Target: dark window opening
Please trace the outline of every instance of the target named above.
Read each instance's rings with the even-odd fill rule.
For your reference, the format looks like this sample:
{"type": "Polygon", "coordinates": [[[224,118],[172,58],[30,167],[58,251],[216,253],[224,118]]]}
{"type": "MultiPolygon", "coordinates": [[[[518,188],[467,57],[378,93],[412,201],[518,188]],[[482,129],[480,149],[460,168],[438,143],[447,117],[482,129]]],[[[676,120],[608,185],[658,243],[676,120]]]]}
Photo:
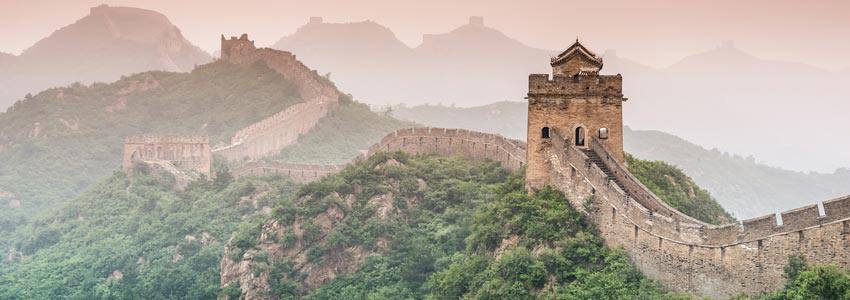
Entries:
{"type": "Polygon", "coordinates": [[[578,127],[575,131],[575,145],[578,146],[584,146],[585,144],[585,137],[584,128],[582,127],[578,127]]]}
{"type": "Polygon", "coordinates": [[[542,130],[542,138],[546,139],[550,138],[550,128],[548,127],[543,127],[542,130]]]}

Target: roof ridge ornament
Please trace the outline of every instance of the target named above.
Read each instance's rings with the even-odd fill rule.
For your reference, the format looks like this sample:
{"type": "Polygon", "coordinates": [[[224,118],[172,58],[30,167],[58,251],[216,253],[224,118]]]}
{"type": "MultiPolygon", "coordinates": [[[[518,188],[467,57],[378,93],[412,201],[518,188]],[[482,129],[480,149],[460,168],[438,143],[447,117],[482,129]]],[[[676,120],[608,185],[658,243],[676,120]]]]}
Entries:
{"type": "Polygon", "coordinates": [[[551,58],[551,66],[559,70],[557,73],[565,75],[575,75],[581,71],[588,74],[589,68],[594,68],[597,73],[603,67],[603,61],[602,57],[597,55],[588,49],[581,43],[579,38],[576,36],[576,41],[565,50],[556,56],[551,58]],[[577,63],[579,65],[573,65],[577,63]]]}

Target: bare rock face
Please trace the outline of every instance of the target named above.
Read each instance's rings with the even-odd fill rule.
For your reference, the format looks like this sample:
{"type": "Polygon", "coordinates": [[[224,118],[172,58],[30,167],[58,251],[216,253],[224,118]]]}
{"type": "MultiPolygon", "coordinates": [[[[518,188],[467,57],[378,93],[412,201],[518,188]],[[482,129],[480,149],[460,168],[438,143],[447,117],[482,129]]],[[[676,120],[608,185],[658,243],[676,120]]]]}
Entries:
{"type": "MultiPolygon", "coordinates": [[[[255,246],[250,249],[240,249],[229,242],[225,249],[225,254],[221,264],[221,286],[225,287],[236,282],[241,289],[243,299],[267,299],[271,296],[270,271],[276,263],[287,261],[292,264],[292,270],[301,275],[296,281],[300,281],[299,292],[305,294],[341,275],[356,272],[368,255],[388,251],[390,241],[389,237],[379,237],[372,246],[361,245],[341,247],[328,246],[320,259],[311,259],[308,254],[313,247],[323,247],[328,245],[327,236],[334,228],[345,220],[357,200],[356,193],[344,195],[333,193],[324,198],[316,199],[305,197],[296,201],[297,205],[303,205],[308,201],[326,201],[327,208],[312,218],[297,217],[289,224],[285,224],[275,218],[263,224],[255,246]],[[235,254],[244,251],[241,257],[235,254]]],[[[371,198],[365,201],[375,207],[370,218],[379,218],[404,217],[404,211],[396,207],[393,200],[398,191],[394,190],[371,198]]],[[[415,203],[417,199],[406,199],[409,205],[415,203]]]]}

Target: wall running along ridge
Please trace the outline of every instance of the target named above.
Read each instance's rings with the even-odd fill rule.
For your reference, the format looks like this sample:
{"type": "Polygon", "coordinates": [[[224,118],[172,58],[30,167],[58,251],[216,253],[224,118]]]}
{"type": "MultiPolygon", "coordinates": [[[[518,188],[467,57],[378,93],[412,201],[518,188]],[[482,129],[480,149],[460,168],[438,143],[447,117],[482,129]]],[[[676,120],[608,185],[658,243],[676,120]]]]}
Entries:
{"type": "MultiPolygon", "coordinates": [[[[616,180],[612,180],[578,148],[571,145],[558,129],[553,131],[546,153],[550,172],[547,184],[565,193],[573,207],[583,211],[596,224],[608,247],[623,247],[637,267],[650,278],[657,280],[672,290],[719,298],[728,298],[741,293],[754,294],[776,290],[784,284],[784,268],[790,255],[802,255],[810,262],[818,264],[834,263],[848,268],[850,241],[850,196],[823,202],[826,215],[820,215],[817,204],[781,213],[783,224],[778,226],[774,214],[733,224],[718,226],[701,222],[670,207],[636,179],[616,157],[595,139],[590,140],[590,149],[599,156],[616,180]],[[589,207],[584,204],[587,199],[592,199],[589,207]]],[[[515,171],[525,165],[526,144],[497,135],[458,129],[428,128],[408,128],[390,133],[353,161],[360,161],[380,151],[400,151],[412,154],[458,155],[473,159],[488,159],[500,162],[503,167],[515,171]]],[[[254,162],[233,171],[236,177],[250,175],[275,175],[291,176],[295,182],[308,182],[341,171],[345,166],[335,165],[331,166],[254,162]]]]}
{"type": "MultiPolygon", "coordinates": [[[[381,151],[389,152],[400,151],[414,155],[422,154],[457,155],[476,160],[482,160],[487,159],[499,162],[504,168],[514,171],[519,170],[525,163],[525,143],[498,135],[459,129],[427,128],[410,128],[397,130],[387,135],[351,162],[361,161],[381,151]]],[[[295,182],[308,182],[319,179],[327,175],[338,173],[343,169],[345,165],[308,165],[258,161],[243,165],[232,172],[235,177],[251,175],[279,175],[291,177],[295,182]]]]}
{"type": "Polygon", "coordinates": [[[785,281],[783,269],[791,255],[801,255],[813,264],[834,264],[848,268],[850,240],[850,196],[823,202],[825,215],[820,214],[817,204],[781,213],[783,224],[778,226],[774,214],[733,224],[717,226],[700,222],[668,206],[644,186],[601,144],[594,139],[590,147],[602,160],[617,180],[612,180],[579,149],[570,145],[562,134],[556,131],[551,140],[552,144],[547,153],[551,166],[549,184],[565,193],[575,208],[584,209],[586,199],[592,199],[586,213],[594,222],[609,247],[623,247],[637,267],[646,275],[673,290],[716,298],[728,298],[741,293],[756,294],[780,289],[785,281]]]}
{"type": "Polygon", "coordinates": [[[337,108],[339,104],[339,98],[343,96],[331,82],[303,64],[292,53],[266,48],[257,49],[244,33],[240,38],[233,37],[226,39],[222,36],[221,59],[232,64],[249,65],[261,62],[277,72],[289,81],[295,84],[304,102],[292,106],[274,115],[244,128],[235,133],[231,140],[231,144],[213,149],[214,154],[220,155],[229,160],[240,160],[246,158],[254,160],[270,155],[278,153],[281,149],[294,143],[300,135],[308,132],[326,115],[337,108]]]}

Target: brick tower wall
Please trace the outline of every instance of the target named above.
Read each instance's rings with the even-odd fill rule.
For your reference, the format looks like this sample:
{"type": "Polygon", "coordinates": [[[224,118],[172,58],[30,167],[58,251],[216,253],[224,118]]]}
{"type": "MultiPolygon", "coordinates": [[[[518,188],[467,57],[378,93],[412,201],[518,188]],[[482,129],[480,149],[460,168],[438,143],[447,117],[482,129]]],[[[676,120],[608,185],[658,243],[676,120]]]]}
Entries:
{"type": "Polygon", "coordinates": [[[532,188],[539,188],[549,183],[547,179],[549,175],[548,164],[544,154],[551,143],[542,136],[542,129],[547,126],[552,132],[556,129],[564,134],[569,133],[570,142],[574,142],[574,132],[577,127],[584,127],[585,145],[589,145],[590,141],[598,138],[598,130],[606,127],[608,131],[608,138],[601,141],[608,147],[619,161],[624,163],[622,111],[622,77],[618,75],[563,76],[555,75],[551,80],[547,74],[531,74],[529,78],[527,140],[529,145],[527,154],[528,166],[526,177],[528,185],[532,188]]]}

